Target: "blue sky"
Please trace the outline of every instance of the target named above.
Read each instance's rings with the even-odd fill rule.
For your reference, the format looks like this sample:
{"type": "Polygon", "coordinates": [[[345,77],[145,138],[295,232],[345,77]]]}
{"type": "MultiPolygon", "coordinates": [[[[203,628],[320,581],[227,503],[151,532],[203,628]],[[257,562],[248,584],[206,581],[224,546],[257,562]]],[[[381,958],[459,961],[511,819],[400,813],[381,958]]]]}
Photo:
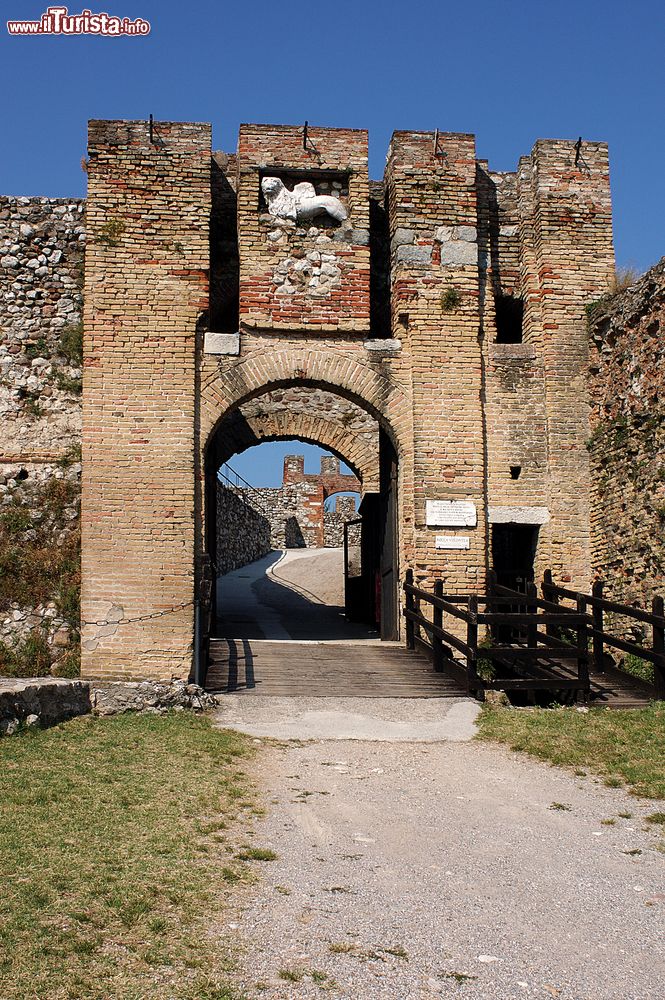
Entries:
{"type": "MultiPolygon", "coordinates": [[[[0,194],[83,196],[86,180],[79,163],[86,150],[87,118],[148,118],[213,122],[214,148],[234,150],[240,121],[296,123],[369,128],[370,136],[370,174],[381,177],[389,138],[394,129],[435,129],[476,133],[478,157],[488,158],[493,169],[511,170],[539,137],[602,139],[610,144],[617,263],[644,271],[665,253],[665,206],[660,181],[665,161],[664,111],[665,39],[663,5],[652,0],[618,4],[615,0],[560,0],[556,3],[420,0],[398,5],[387,0],[338,0],[331,4],[255,0],[251,3],[153,0],[87,0],[89,9],[151,21],[152,34],[142,38],[10,37],[3,23],[0,34],[3,105],[0,127],[0,194]]],[[[5,19],[38,19],[48,4],[31,0],[4,0],[5,19]]],[[[70,13],[79,13],[85,4],[68,0],[70,13]]]]}
{"type": "MultiPolygon", "coordinates": [[[[381,177],[391,131],[404,128],[475,132],[478,153],[496,169],[512,169],[539,137],[604,139],[610,143],[616,246],[619,263],[645,269],[665,254],[665,207],[659,184],[665,158],[663,119],[665,20],[662,3],[646,0],[620,4],[613,0],[562,0],[553,3],[422,0],[397,5],[387,0],[337,0],[332,4],[255,0],[251,3],[153,0],[87,0],[91,10],[150,20],[153,30],[148,38],[9,37],[3,24],[0,39],[3,92],[0,194],[84,195],[86,178],[81,169],[87,118],[148,118],[212,121],[215,148],[234,149],[240,121],[299,123],[369,128],[372,176],[381,177]]],[[[5,18],[39,18],[47,2],[4,0],[5,18]]],[[[70,13],[78,13],[85,4],[68,0],[70,13]]]]}
{"type": "MultiPolygon", "coordinates": [[[[320,457],[331,453],[317,446],[294,440],[288,441],[267,442],[249,449],[242,453],[234,456],[229,463],[231,469],[238,473],[254,487],[278,486],[282,483],[283,462],[286,455],[303,455],[305,459],[305,473],[316,473],[320,472],[320,457]]],[[[340,468],[344,474],[352,471],[342,462],[340,468]]],[[[223,472],[228,476],[228,471],[224,467],[223,472]]]]}

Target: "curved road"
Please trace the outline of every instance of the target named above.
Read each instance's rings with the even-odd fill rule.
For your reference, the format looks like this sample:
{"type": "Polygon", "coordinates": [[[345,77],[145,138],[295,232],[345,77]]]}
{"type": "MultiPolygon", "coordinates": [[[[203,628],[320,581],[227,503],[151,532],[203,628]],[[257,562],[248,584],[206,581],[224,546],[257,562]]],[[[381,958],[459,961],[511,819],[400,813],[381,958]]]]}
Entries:
{"type": "Polygon", "coordinates": [[[218,610],[218,634],[228,638],[333,641],[378,639],[378,633],[361,624],[349,623],[344,616],[343,598],[344,582],[342,549],[293,549],[274,553],[219,578],[217,586],[218,610]]]}

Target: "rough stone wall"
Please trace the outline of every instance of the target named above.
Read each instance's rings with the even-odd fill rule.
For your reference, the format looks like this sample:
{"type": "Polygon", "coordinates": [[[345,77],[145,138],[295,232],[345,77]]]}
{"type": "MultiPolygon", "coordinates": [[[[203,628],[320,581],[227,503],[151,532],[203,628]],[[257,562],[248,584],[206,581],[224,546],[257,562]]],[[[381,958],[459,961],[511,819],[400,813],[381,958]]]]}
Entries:
{"type": "Polygon", "coordinates": [[[266,513],[271,525],[271,546],[276,549],[310,547],[321,547],[324,541],[323,532],[323,496],[320,484],[303,481],[286,484],[278,488],[260,488],[255,491],[257,502],[266,513]]]}
{"type": "MultiPolygon", "coordinates": [[[[325,499],[338,490],[359,490],[359,484],[355,476],[340,474],[338,458],[322,456],[320,473],[308,474],[304,473],[304,457],[300,455],[285,456],[282,486],[277,488],[233,489],[233,494],[242,500],[244,510],[232,511],[232,527],[227,529],[227,489],[218,488],[217,524],[218,557],[217,562],[220,569],[236,558],[236,548],[240,545],[241,554],[254,551],[251,539],[236,542],[231,536],[234,529],[249,533],[257,526],[257,550],[266,548],[262,555],[271,548],[277,549],[307,547],[338,547],[343,545],[343,523],[356,516],[355,497],[337,497],[335,510],[325,511],[325,499]],[[261,523],[269,525],[266,537],[261,523]]],[[[353,544],[359,544],[359,528],[352,530],[353,544]]],[[[236,564],[241,566],[252,559],[247,558],[236,564]]]]}
{"type": "Polygon", "coordinates": [[[588,444],[594,485],[592,515],[593,569],[606,583],[606,594],[617,600],[647,608],[654,594],[663,594],[665,568],[665,258],[632,286],[596,304],[590,311],[591,354],[589,368],[589,385],[591,397],[591,434],[588,444]]]}
{"type": "Polygon", "coordinates": [[[209,227],[211,200],[210,125],[156,122],[152,144],[146,122],[92,121],[89,126],[89,147],[86,264],[85,268],[82,559],[83,568],[82,613],[87,625],[83,629],[82,656],[84,674],[165,678],[188,675],[192,662],[194,578],[196,551],[196,359],[198,331],[208,309],[209,227]],[[158,612],[162,617],[136,620],[158,612]]]}
{"type": "MultiPolygon", "coordinates": [[[[84,201],[67,199],[0,197],[0,409],[3,437],[0,446],[0,562],[3,568],[0,601],[0,641],[13,659],[23,647],[28,657],[31,649],[44,654],[35,657],[34,670],[70,668],[77,639],[74,611],[64,607],[63,586],[78,586],[78,513],[81,394],[80,324],[82,300],[84,234],[84,201]],[[26,585],[33,566],[39,578],[37,587],[26,585]],[[62,584],[57,584],[57,570],[62,572],[62,584]]],[[[11,669],[23,669],[23,665],[14,663],[11,669]]]]}
{"type": "MultiPolygon", "coordinates": [[[[356,508],[356,501],[354,497],[336,496],[335,501],[335,508],[331,510],[324,510],[324,547],[342,547],[344,543],[344,526],[347,521],[355,520],[358,516],[358,512],[356,508]]],[[[353,524],[349,529],[349,546],[359,546],[361,539],[361,526],[353,524]]]]}
{"type": "Polygon", "coordinates": [[[81,321],[84,243],[84,202],[60,199],[0,197],[0,326],[2,333],[0,348],[0,411],[3,427],[3,439],[0,445],[0,461],[18,460],[33,463],[61,456],[72,444],[80,441],[80,361],[73,364],[67,342],[62,342],[62,334],[81,321]]]}
{"type": "Polygon", "coordinates": [[[229,488],[219,483],[217,493],[217,574],[224,574],[261,558],[271,551],[271,523],[245,495],[244,491],[229,488]]]}

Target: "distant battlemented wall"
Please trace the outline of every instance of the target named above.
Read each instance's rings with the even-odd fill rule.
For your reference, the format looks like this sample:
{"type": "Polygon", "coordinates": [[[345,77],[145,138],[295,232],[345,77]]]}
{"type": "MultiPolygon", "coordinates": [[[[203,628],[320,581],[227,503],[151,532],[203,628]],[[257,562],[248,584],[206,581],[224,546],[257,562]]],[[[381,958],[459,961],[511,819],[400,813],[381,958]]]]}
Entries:
{"type": "MultiPolygon", "coordinates": [[[[227,566],[243,565],[270,550],[307,547],[341,547],[344,539],[344,522],[357,517],[355,497],[336,496],[334,510],[325,510],[326,499],[337,491],[359,491],[360,485],[355,476],[340,473],[340,461],[332,456],[321,456],[321,472],[312,474],[304,472],[304,457],[300,455],[287,455],[284,460],[283,482],[281,487],[250,489],[218,487],[217,538],[217,562],[221,572],[228,572],[227,566]],[[256,541],[236,541],[234,531],[247,535],[256,534],[256,541]],[[229,493],[238,498],[239,503],[233,504],[229,499],[229,493]],[[265,530],[268,525],[266,543],[265,530]]],[[[354,544],[359,544],[359,533],[356,527],[350,536],[354,544]]]]}
{"type": "Polygon", "coordinates": [[[592,475],[593,568],[605,580],[608,597],[647,608],[654,593],[662,595],[665,576],[665,258],[630,287],[600,302],[590,309],[591,353],[589,375],[592,414],[589,447],[592,475]]]}

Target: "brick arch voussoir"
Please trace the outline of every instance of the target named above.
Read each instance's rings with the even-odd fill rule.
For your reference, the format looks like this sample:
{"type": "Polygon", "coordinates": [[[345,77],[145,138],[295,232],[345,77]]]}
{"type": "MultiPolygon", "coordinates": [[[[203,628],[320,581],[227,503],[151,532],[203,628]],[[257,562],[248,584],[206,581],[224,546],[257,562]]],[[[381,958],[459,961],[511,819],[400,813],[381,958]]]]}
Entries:
{"type": "Polygon", "coordinates": [[[293,384],[321,386],[356,403],[376,418],[392,439],[400,455],[407,444],[410,416],[407,396],[401,385],[375,368],[357,359],[331,351],[289,349],[267,353],[257,351],[226,369],[213,374],[202,384],[201,401],[202,440],[208,441],[227,412],[272,389],[293,384]]]}
{"type": "Polygon", "coordinates": [[[330,451],[351,467],[363,485],[365,491],[373,491],[378,489],[378,438],[372,448],[367,439],[350,432],[335,422],[300,412],[292,413],[282,413],[246,418],[256,436],[261,440],[282,440],[295,439],[318,445],[330,451]]]}

